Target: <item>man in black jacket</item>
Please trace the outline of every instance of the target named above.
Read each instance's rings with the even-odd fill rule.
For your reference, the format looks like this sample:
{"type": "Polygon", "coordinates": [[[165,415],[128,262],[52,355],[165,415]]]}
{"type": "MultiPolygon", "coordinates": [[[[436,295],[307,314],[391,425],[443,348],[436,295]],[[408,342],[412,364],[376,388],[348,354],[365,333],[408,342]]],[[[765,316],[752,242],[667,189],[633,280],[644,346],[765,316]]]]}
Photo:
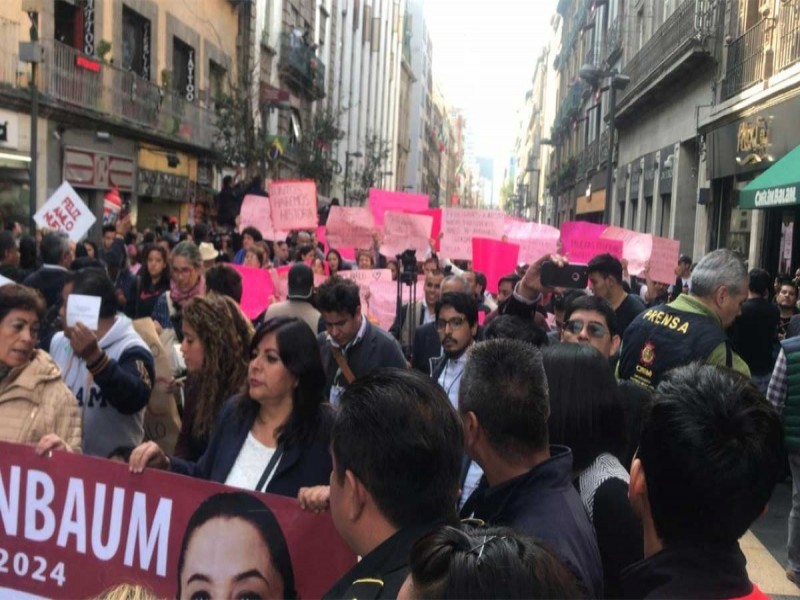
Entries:
{"type": "Polygon", "coordinates": [[[42,267],[32,273],[24,280],[23,284],[38,290],[43,294],[48,308],[59,305],[64,284],[67,277],[69,266],[75,258],[75,243],[71,241],[65,232],[48,232],[43,236],[40,246],[40,253],[42,261],[42,267]]]}
{"type": "Polygon", "coordinates": [[[317,306],[325,322],[326,331],[317,336],[326,377],[325,394],[332,404],[338,404],[339,398],[347,385],[381,367],[406,368],[406,362],[398,342],[386,332],[370,323],[362,314],[358,284],[333,276],[317,290],[317,306]]]}
{"type": "Polygon", "coordinates": [[[396,598],[407,575],[411,548],[415,541],[438,526],[457,522],[454,500],[458,492],[463,443],[462,429],[458,416],[445,395],[428,377],[413,371],[385,369],[360,379],[344,391],[331,436],[333,470],[330,481],[330,510],[336,528],[355,554],[364,557],[325,594],[325,599],[356,598],[396,598]]]}
{"type": "Polygon", "coordinates": [[[721,367],[696,363],[670,371],[662,380],[645,415],[638,451],[631,468],[629,496],[634,509],[643,521],[645,559],[622,571],[623,596],[629,598],[766,598],[748,579],[745,558],[737,542],[765,509],[783,469],[782,425],[778,414],[744,377],[721,367]]]}

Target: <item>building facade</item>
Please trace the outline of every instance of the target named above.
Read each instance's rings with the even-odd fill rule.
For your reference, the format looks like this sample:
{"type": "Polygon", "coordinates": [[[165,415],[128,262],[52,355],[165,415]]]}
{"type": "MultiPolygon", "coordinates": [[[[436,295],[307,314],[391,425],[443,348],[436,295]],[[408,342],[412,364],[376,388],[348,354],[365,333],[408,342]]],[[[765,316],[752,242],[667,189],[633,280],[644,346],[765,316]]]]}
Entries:
{"type": "Polygon", "coordinates": [[[214,100],[236,74],[240,8],[225,0],[213,0],[194,7],[162,0],[10,0],[0,5],[0,103],[4,107],[0,119],[7,124],[3,152],[12,157],[0,165],[0,207],[6,217],[28,222],[29,181],[18,157],[30,156],[31,60],[36,62],[36,85],[39,95],[36,207],[41,205],[63,180],[70,182],[102,222],[103,196],[112,188],[117,188],[141,228],[155,224],[162,215],[179,216],[185,223],[210,203],[214,186],[214,100]],[[31,41],[30,30],[37,31],[36,47],[18,45],[31,41]]]}

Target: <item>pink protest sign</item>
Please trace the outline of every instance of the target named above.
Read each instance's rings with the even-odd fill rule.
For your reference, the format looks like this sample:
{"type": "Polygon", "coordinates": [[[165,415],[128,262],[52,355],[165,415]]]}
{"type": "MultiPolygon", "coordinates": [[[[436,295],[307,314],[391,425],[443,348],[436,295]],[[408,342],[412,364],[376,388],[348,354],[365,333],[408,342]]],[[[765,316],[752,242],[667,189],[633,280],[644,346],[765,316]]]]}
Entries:
{"type": "Polygon", "coordinates": [[[591,259],[600,254],[610,254],[620,259],[622,258],[623,246],[623,241],[601,238],[587,239],[578,237],[570,239],[568,244],[564,242],[563,252],[567,255],[570,263],[577,264],[587,264],[591,259]]]}
{"type": "Polygon", "coordinates": [[[374,283],[381,282],[387,282],[396,285],[392,280],[391,271],[387,269],[361,270],[356,269],[348,271],[340,271],[338,275],[344,279],[349,279],[353,281],[359,286],[362,311],[363,314],[368,314],[371,297],[371,288],[374,283]]]}
{"type": "Polygon", "coordinates": [[[654,236],[652,236],[652,248],[649,263],[649,272],[650,278],[657,282],[668,284],[675,283],[675,267],[678,261],[680,250],[680,242],[676,240],[654,236]]]}
{"type": "Polygon", "coordinates": [[[375,223],[371,211],[365,207],[345,207],[333,206],[330,210],[327,222],[326,231],[327,240],[331,247],[341,251],[341,247],[354,248],[372,248],[375,223]]]}
{"type": "Polygon", "coordinates": [[[452,259],[463,259],[470,260],[472,256],[472,239],[476,237],[499,240],[503,237],[504,212],[497,210],[451,208],[443,208],[442,213],[442,227],[443,237],[441,241],[441,252],[443,256],[452,259]]]}
{"type": "Polygon", "coordinates": [[[286,265],[272,269],[272,274],[276,295],[282,300],[286,300],[288,293],[288,275],[291,265],[286,265]]]}
{"type": "Polygon", "coordinates": [[[269,202],[271,206],[273,227],[278,230],[300,230],[305,229],[316,230],[318,223],[316,185],[314,181],[272,181],[269,185],[269,202]]]}
{"type": "Polygon", "coordinates": [[[330,246],[338,250],[343,259],[353,261],[356,259],[356,252],[354,247],[343,247],[335,248],[334,246],[330,246]]]}
{"type": "Polygon", "coordinates": [[[376,227],[381,228],[384,226],[384,216],[387,211],[404,212],[420,212],[428,209],[429,200],[428,195],[412,194],[372,188],[369,191],[368,206],[374,217],[376,227]]]}
{"type": "MultiPolygon", "coordinates": [[[[381,328],[388,331],[393,323],[395,318],[397,307],[397,285],[395,281],[370,281],[369,288],[368,311],[369,315],[377,319],[381,328]]],[[[424,284],[417,283],[415,299],[416,297],[417,302],[424,302],[424,284]]],[[[404,286],[402,289],[402,299],[404,303],[408,300],[408,291],[410,288],[404,286]]]]}
{"type": "Polygon", "coordinates": [[[599,238],[608,226],[581,221],[570,221],[562,224],[560,228],[561,236],[562,241],[575,237],[583,239],[594,239],[599,238]]]}
{"type": "Polygon", "coordinates": [[[442,226],[442,213],[441,209],[437,208],[435,209],[427,209],[419,212],[415,211],[415,214],[422,214],[430,216],[433,218],[431,233],[431,238],[434,239],[434,246],[438,253],[440,246],[439,236],[442,226]]]}
{"type": "Polygon", "coordinates": [[[323,244],[325,253],[328,253],[329,247],[327,240],[326,233],[326,226],[317,226],[317,240],[323,244]]]}
{"type": "Polygon", "coordinates": [[[281,240],[285,240],[288,234],[288,231],[276,231],[273,226],[271,214],[271,208],[269,200],[267,197],[255,195],[246,195],[243,200],[240,212],[240,231],[249,226],[255,227],[262,235],[265,239],[273,241],[281,240]]]}
{"type": "Polygon", "coordinates": [[[240,305],[243,312],[249,319],[253,320],[266,310],[275,291],[272,277],[269,271],[255,268],[238,265],[230,265],[242,276],[242,296],[240,305]]]}
{"type": "Polygon", "coordinates": [[[519,245],[486,238],[472,238],[472,255],[473,269],[485,274],[487,281],[487,290],[492,293],[498,293],[498,282],[501,277],[515,271],[519,254],[519,245]]]}
{"type": "Polygon", "coordinates": [[[537,261],[543,256],[559,252],[559,241],[560,231],[552,226],[536,223],[512,220],[507,217],[504,224],[505,241],[520,245],[519,261],[530,264],[537,261]]]}
{"type": "Polygon", "coordinates": [[[407,249],[411,249],[415,251],[420,259],[424,256],[429,248],[433,218],[427,215],[402,213],[393,211],[387,211],[384,216],[384,237],[380,252],[385,256],[392,257],[401,254],[407,249]]]}
{"type": "Polygon", "coordinates": [[[610,225],[602,235],[601,238],[618,240],[623,243],[622,258],[628,261],[628,272],[632,275],[638,276],[643,274],[646,262],[649,260],[652,249],[652,236],[634,231],[610,225]]]}

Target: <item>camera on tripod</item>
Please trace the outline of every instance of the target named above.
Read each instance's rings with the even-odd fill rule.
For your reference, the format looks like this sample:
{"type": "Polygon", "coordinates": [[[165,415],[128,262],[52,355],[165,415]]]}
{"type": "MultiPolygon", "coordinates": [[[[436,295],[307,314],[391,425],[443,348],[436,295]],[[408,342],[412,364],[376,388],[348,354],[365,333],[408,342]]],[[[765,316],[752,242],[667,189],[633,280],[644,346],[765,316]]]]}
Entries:
{"type": "Polygon", "coordinates": [[[396,256],[396,258],[400,267],[398,275],[398,281],[406,285],[411,286],[416,284],[418,272],[418,265],[416,257],[416,251],[412,249],[407,249],[401,254],[396,256]]]}

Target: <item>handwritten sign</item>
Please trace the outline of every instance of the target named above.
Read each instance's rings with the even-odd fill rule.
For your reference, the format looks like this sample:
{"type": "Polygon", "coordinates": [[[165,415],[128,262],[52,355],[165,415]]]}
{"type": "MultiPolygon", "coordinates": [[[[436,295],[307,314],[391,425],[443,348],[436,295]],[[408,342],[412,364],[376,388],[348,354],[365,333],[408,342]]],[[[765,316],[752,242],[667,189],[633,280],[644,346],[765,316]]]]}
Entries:
{"type": "Polygon", "coordinates": [[[288,235],[288,231],[276,231],[273,225],[271,214],[271,208],[269,200],[267,197],[256,195],[246,195],[243,200],[240,212],[240,229],[250,226],[255,227],[262,235],[266,239],[272,241],[285,240],[288,235]]]}
{"type": "Polygon", "coordinates": [[[650,265],[649,275],[654,281],[669,284],[675,282],[675,275],[674,271],[679,255],[679,241],[641,233],[619,227],[611,226],[603,233],[602,238],[621,240],[623,244],[623,256],[628,262],[628,270],[631,275],[644,277],[646,265],[650,265]]]}
{"type": "Polygon", "coordinates": [[[487,289],[490,293],[497,294],[499,278],[515,271],[520,249],[519,245],[485,238],[472,238],[472,254],[473,268],[486,276],[487,284],[487,289]]]}
{"type": "Polygon", "coordinates": [[[559,240],[560,236],[559,230],[551,226],[543,224],[513,220],[506,217],[504,224],[504,240],[519,245],[520,250],[518,260],[529,264],[537,261],[543,256],[560,252],[559,240]]]}
{"type": "Polygon", "coordinates": [[[402,212],[411,213],[423,211],[428,209],[429,199],[427,195],[413,194],[372,188],[369,191],[368,206],[374,217],[375,226],[382,229],[384,225],[384,216],[387,211],[402,212]]]}
{"type": "Polygon", "coordinates": [[[654,281],[663,283],[670,284],[675,282],[675,267],[678,261],[680,252],[680,241],[656,236],[652,236],[652,247],[649,262],[649,275],[654,281]]]}
{"type": "MultiPolygon", "coordinates": [[[[369,315],[377,319],[379,326],[383,329],[388,331],[391,327],[394,321],[397,309],[397,283],[392,281],[378,281],[369,283],[370,294],[368,302],[369,310],[369,315]]],[[[424,277],[416,285],[416,294],[415,298],[417,302],[424,303],[424,277]]],[[[411,287],[402,286],[402,299],[403,303],[408,301],[411,287]]]]}
{"type": "Polygon", "coordinates": [[[68,182],[64,182],[50,197],[47,201],[34,216],[34,220],[39,227],[53,230],[66,232],[72,241],[77,242],[81,240],[97,219],[68,182]]]}
{"type": "Polygon", "coordinates": [[[272,181],[269,185],[269,201],[271,206],[273,227],[277,230],[300,230],[305,229],[316,230],[318,223],[316,185],[314,181],[272,181]]]}
{"type": "Polygon", "coordinates": [[[592,239],[578,238],[570,238],[568,246],[565,242],[563,251],[566,253],[570,263],[577,264],[586,264],[593,258],[601,254],[610,254],[618,258],[622,258],[623,244],[621,241],[617,240],[598,238],[592,239]]]}
{"type": "Polygon", "coordinates": [[[67,301],[66,314],[67,326],[74,327],[79,321],[91,330],[97,331],[101,304],[101,298],[96,296],[92,296],[77,294],[69,294],[67,301]]]}
{"type": "Polygon", "coordinates": [[[231,265],[242,276],[242,295],[240,306],[245,315],[252,320],[256,318],[268,308],[271,298],[275,292],[273,279],[269,271],[267,270],[239,265],[231,265]]]}
{"type": "Polygon", "coordinates": [[[420,259],[425,255],[429,248],[433,217],[425,215],[410,214],[391,211],[387,211],[384,216],[384,238],[381,248],[381,254],[388,257],[392,257],[403,253],[407,248],[415,251],[420,259]]]}
{"type": "Polygon", "coordinates": [[[337,250],[341,247],[356,248],[372,248],[375,225],[372,213],[367,207],[346,207],[332,206],[328,217],[326,235],[329,246],[337,250]]]}
{"type": "Polygon", "coordinates": [[[354,269],[356,270],[341,271],[337,274],[342,278],[354,281],[359,287],[362,310],[363,314],[368,315],[371,298],[371,288],[374,283],[381,282],[388,283],[396,287],[396,283],[392,280],[392,275],[390,269],[382,269],[364,270],[354,269]]]}
{"type": "Polygon", "coordinates": [[[444,235],[441,244],[441,252],[443,256],[452,259],[463,259],[470,260],[472,256],[472,238],[477,237],[500,240],[503,236],[504,218],[503,212],[498,210],[443,208],[442,213],[442,231],[444,235]]]}

